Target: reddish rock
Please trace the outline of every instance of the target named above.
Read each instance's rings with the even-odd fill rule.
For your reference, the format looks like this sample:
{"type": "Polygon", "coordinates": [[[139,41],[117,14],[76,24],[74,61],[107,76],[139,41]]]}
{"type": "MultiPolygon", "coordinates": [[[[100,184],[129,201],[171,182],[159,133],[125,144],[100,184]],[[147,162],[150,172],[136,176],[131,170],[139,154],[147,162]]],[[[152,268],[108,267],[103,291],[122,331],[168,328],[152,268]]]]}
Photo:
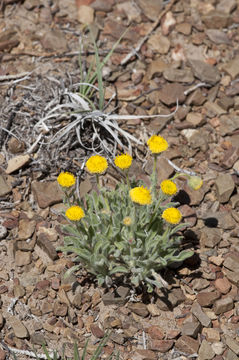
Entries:
{"type": "Polygon", "coordinates": [[[92,333],[95,337],[99,338],[103,338],[104,336],[104,331],[96,324],[91,324],[90,327],[92,333]]]}
{"type": "Polygon", "coordinates": [[[53,312],[55,316],[64,316],[62,317],[66,316],[68,309],[67,305],[63,303],[61,303],[57,301],[54,304],[53,312]]]}
{"type": "Polygon", "coordinates": [[[138,315],[143,317],[147,317],[149,313],[149,312],[146,305],[142,303],[130,303],[129,305],[128,303],[128,308],[133,312],[138,315]]]}
{"type": "Polygon", "coordinates": [[[144,360],[144,359],[147,360],[145,359],[152,360],[156,360],[158,359],[157,355],[153,351],[146,349],[137,349],[136,348],[135,353],[139,355],[137,355],[137,359],[144,360]]]}
{"type": "Polygon", "coordinates": [[[220,293],[217,291],[213,291],[211,292],[201,292],[197,294],[197,300],[199,304],[203,307],[207,307],[213,305],[215,301],[216,300],[220,298],[220,293]]]}
{"type": "Polygon", "coordinates": [[[214,310],[215,314],[219,314],[224,313],[231,310],[233,307],[233,299],[229,296],[226,297],[222,299],[217,300],[214,305],[214,310]]]}
{"type": "Polygon", "coordinates": [[[225,276],[224,278],[220,278],[216,279],[214,284],[217,290],[221,292],[222,294],[226,294],[230,291],[231,287],[231,284],[225,276]]]}
{"type": "Polygon", "coordinates": [[[200,343],[196,340],[188,336],[184,335],[183,335],[176,341],[175,346],[178,350],[188,354],[193,354],[198,352],[199,344],[200,343]]]}
{"type": "Polygon", "coordinates": [[[155,350],[160,352],[165,353],[173,347],[174,343],[174,341],[172,340],[159,340],[153,339],[151,342],[151,347],[150,345],[151,350],[155,350]]]}
{"type": "Polygon", "coordinates": [[[164,333],[162,329],[157,326],[153,326],[155,325],[148,327],[148,332],[149,336],[153,339],[162,340],[164,337],[164,333]]]}
{"type": "Polygon", "coordinates": [[[56,203],[61,203],[63,200],[63,193],[61,189],[59,187],[57,182],[56,181],[52,182],[43,182],[33,181],[32,185],[31,185],[34,196],[40,208],[45,208],[51,205],[58,204],[56,203]]]}
{"type": "Polygon", "coordinates": [[[45,279],[46,280],[42,280],[38,282],[37,281],[36,287],[38,290],[45,289],[48,287],[49,287],[50,283],[50,281],[45,279]]]}

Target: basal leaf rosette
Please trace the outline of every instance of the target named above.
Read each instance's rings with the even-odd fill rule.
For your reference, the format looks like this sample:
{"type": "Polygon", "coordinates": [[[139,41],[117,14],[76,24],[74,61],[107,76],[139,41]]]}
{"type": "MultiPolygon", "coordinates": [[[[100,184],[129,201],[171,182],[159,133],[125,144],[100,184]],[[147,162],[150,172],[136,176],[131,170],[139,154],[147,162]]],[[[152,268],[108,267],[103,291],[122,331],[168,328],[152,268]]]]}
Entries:
{"type": "Polygon", "coordinates": [[[140,186],[141,187],[136,187],[130,190],[129,194],[132,201],[141,205],[147,205],[151,204],[152,200],[152,198],[150,192],[146,187],[140,186]]]}
{"type": "Polygon", "coordinates": [[[98,155],[93,155],[87,160],[86,165],[87,170],[92,174],[101,174],[105,172],[105,171],[108,167],[108,163],[105,157],[98,155]]]}
{"type": "Polygon", "coordinates": [[[162,136],[158,135],[153,135],[148,139],[147,144],[150,150],[153,154],[158,154],[162,152],[167,150],[168,148],[168,143],[162,136]]]}
{"type": "Polygon", "coordinates": [[[61,172],[57,178],[57,181],[60,186],[64,188],[68,188],[73,186],[74,185],[75,185],[76,180],[74,175],[72,173],[68,172],[61,172]]]}
{"type": "Polygon", "coordinates": [[[116,156],[116,158],[114,160],[115,165],[122,170],[130,169],[128,168],[131,166],[132,162],[132,157],[128,154],[123,154],[116,156]]]}
{"type": "Polygon", "coordinates": [[[163,219],[167,222],[174,225],[178,224],[181,220],[182,219],[182,215],[180,211],[176,208],[172,207],[163,211],[162,216],[163,219]]]}
{"type": "Polygon", "coordinates": [[[82,219],[85,215],[84,210],[79,206],[72,206],[66,210],[65,215],[69,220],[74,221],[78,221],[82,219]]]}
{"type": "Polygon", "coordinates": [[[173,181],[169,180],[163,180],[160,185],[161,189],[163,193],[169,196],[175,195],[176,194],[178,190],[176,185],[173,181]]]}

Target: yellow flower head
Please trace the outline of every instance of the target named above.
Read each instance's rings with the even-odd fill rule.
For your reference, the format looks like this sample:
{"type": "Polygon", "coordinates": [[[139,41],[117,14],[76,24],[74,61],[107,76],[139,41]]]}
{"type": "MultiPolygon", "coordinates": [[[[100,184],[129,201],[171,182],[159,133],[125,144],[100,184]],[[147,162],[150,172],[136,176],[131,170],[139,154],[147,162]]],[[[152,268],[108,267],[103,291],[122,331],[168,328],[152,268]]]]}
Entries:
{"type": "Polygon", "coordinates": [[[103,157],[99,155],[93,155],[88,159],[86,163],[86,167],[89,172],[93,174],[100,174],[104,172],[107,169],[108,165],[106,158],[103,157]]]}
{"type": "Polygon", "coordinates": [[[66,210],[65,214],[68,219],[72,221],[78,221],[85,216],[84,210],[81,207],[77,206],[72,206],[66,210]]]}
{"type": "Polygon", "coordinates": [[[163,211],[162,218],[168,222],[169,223],[173,224],[177,224],[181,221],[182,217],[182,215],[180,211],[176,208],[172,208],[174,207],[170,208],[169,208],[163,211]]]}
{"type": "Polygon", "coordinates": [[[60,186],[65,187],[70,187],[74,185],[76,181],[75,176],[72,174],[68,172],[62,172],[62,174],[61,172],[57,178],[57,182],[58,182],[60,186]]]}
{"type": "Polygon", "coordinates": [[[153,135],[148,139],[147,144],[148,145],[151,152],[155,154],[161,153],[162,152],[168,149],[168,144],[166,140],[161,136],[157,135],[153,135]]]}
{"type": "Polygon", "coordinates": [[[163,180],[160,185],[162,192],[167,195],[171,196],[177,193],[178,190],[176,185],[173,181],[169,180],[163,180]]]}
{"type": "Polygon", "coordinates": [[[114,162],[116,166],[123,170],[126,169],[128,169],[131,165],[132,161],[132,157],[128,154],[121,154],[123,155],[119,155],[115,158],[114,162]]]}
{"type": "Polygon", "coordinates": [[[129,194],[132,201],[141,205],[146,205],[151,204],[152,200],[150,192],[148,189],[142,186],[140,187],[136,187],[130,190],[129,194]]]}
{"type": "Polygon", "coordinates": [[[132,220],[130,216],[129,218],[128,216],[124,218],[123,221],[124,225],[129,226],[132,224],[132,220]]]}
{"type": "Polygon", "coordinates": [[[188,184],[192,189],[196,190],[200,189],[203,184],[203,182],[201,178],[197,176],[190,176],[190,178],[188,180],[188,184]]]}

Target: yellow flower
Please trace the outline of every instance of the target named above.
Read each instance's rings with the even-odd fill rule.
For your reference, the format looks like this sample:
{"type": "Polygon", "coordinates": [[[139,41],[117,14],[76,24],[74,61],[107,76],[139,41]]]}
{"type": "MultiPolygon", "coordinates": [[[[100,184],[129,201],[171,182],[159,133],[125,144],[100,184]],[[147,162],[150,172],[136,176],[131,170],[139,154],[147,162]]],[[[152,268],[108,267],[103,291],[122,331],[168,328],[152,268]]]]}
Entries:
{"type": "Polygon", "coordinates": [[[176,185],[173,181],[169,180],[166,180],[162,181],[160,186],[163,193],[170,196],[176,194],[178,190],[176,185]]]}
{"type": "Polygon", "coordinates": [[[88,159],[86,163],[86,167],[89,172],[93,174],[100,174],[104,172],[107,169],[108,165],[106,158],[103,157],[99,155],[93,155],[88,159]]]}
{"type": "Polygon", "coordinates": [[[84,211],[81,207],[77,206],[72,206],[66,210],[65,214],[68,219],[72,221],[77,221],[84,217],[85,215],[84,211]]]}
{"type": "Polygon", "coordinates": [[[182,217],[182,215],[180,211],[176,208],[172,208],[174,207],[170,208],[169,208],[163,211],[162,218],[168,222],[172,224],[177,224],[181,221],[182,217]]]}
{"type": "Polygon", "coordinates": [[[150,192],[148,189],[142,186],[140,187],[136,187],[132,189],[131,189],[129,193],[132,201],[137,203],[141,205],[146,205],[151,204],[152,200],[150,192]]]}
{"type": "Polygon", "coordinates": [[[58,182],[60,186],[65,187],[70,187],[74,185],[76,181],[75,176],[72,174],[68,172],[62,172],[62,174],[61,172],[57,178],[57,182],[58,182]]]}
{"type": "Polygon", "coordinates": [[[190,176],[190,178],[188,180],[188,184],[192,189],[196,190],[200,189],[203,184],[203,182],[201,178],[197,176],[190,176]]]}
{"type": "Polygon", "coordinates": [[[162,137],[158,135],[152,135],[147,142],[147,144],[152,153],[156,154],[159,153],[163,152],[163,151],[167,150],[168,146],[168,144],[166,140],[162,137]]]}
{"type": "Polygon", "coordinates": [[[131,217],[125,217],[123,220],[124,225],[129,226],[132,224],[132,220],[131,217]]]}
{"type": "Polygon", "coordinates": [[[123,170],[126,169],[128,169],[131,165],[132,161],[132,157],[128,154],[121,154],[123,155],[119,155],[115,158],[114,162],[116,166],[123,170]]]}

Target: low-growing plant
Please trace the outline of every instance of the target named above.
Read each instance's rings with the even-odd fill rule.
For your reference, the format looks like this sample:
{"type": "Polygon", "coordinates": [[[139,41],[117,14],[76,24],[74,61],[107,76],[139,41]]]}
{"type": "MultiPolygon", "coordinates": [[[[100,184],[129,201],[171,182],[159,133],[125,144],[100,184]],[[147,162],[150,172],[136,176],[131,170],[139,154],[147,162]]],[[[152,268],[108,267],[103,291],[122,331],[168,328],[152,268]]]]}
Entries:
{"type": "Polygon", "coordinates": [[[148,141],[148,146],[153,156],[153,168],[151,176],[151,185],[150,190],[142,184],[129,181],[128,172],[132,162],[132,157],[128,154],[118,155],[114,160],[115,166],[125,173],[126,182],[120,182],[113,191],[99,185],[99,176],[107,170],[108,164],[107,159],[99,155],[93,155],[86,161],[86,169],[91,174],[95,174],[98,186],[98,191],[93,191],[82,199],[76,197],[74,193],[75,176],[67,172],[61,173],[58,177],[58,182],[65,193],[65,200],[68,205],[65,215],[69,221],[69,225],[63,226],[64,238],[64,246],[59,249],[67,253],[71,252],[77,255],[74,261],[78,263],[70,269],[68,273],[77,270],[81,265],[90,273],[95,275],[99,285],[105,284],[111,284],[114,276],[120,273],[125,274],[125,280],[136,286],[141,284],[147,286],[148,293],[153,291],[154,286],[161,287],[166,284],[158,272],[174,262],[180,262],[193,255],[193,251],[181,250],[180,245],[182,237],[177,232],[186,227],[185,223],[181,223],[182,215],[177,208],[178,204],[170,200],[179,191],[174,180],[179,176],[187,176],[190,187],[197,189],[201,187],[202,181],[199,177],[178,173],[171,179],[162,181],[158,190],[157,185],[157,172],[156,165],[158,156],[169,147],[167,141],[161,136],[153,135],[148,141]]]}

